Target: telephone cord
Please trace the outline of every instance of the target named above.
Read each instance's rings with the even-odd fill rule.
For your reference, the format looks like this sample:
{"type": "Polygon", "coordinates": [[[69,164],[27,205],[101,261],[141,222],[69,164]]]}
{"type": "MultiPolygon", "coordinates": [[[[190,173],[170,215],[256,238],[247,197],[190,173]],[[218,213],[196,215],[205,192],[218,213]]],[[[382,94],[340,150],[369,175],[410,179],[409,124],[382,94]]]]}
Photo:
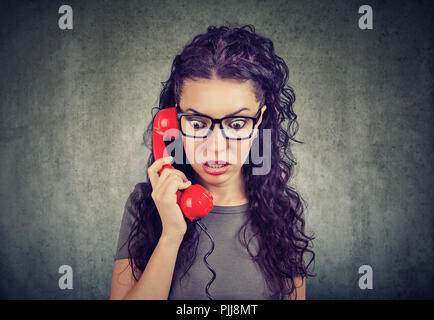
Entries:
{"type": "Polygon", "coordinates": [[[202,229],[209,238],[211,242],[211,248],[206,254],[203,259],[204,263],[213,275],[212,279],[210,280],[206,286],[206,293],[207,297],[211,300],[215,300],[214,299],[211,295],[210,296],[209,289],[216,277],[216,273],[212,267],[208,264],[207,259],[214,249],[214,241],[212,237],[208,232],[206,226],[199,221],[201,219],[197,219],[196,221],[195,219],[196,224],[202,229]]]}

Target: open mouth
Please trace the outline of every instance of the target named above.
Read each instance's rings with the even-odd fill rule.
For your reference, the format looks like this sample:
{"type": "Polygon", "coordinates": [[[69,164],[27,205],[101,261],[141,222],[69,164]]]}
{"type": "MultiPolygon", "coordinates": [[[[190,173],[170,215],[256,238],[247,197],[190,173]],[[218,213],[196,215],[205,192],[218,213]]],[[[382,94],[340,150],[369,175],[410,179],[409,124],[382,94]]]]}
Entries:
{"type": "Polygon", "coordinates": [[[230,165],[230,163],[225,161],[206,161],[203,165],[204,170],[209,174],[211,174],[216,175],[225,173],[228,169],[230,165]]]}
{"type": "Polygon", "coordinates": [[[225,161],[207,161],[203,164],[211,168],[222,168],[228,165],[229,165],[229,163],[225,161]]]}

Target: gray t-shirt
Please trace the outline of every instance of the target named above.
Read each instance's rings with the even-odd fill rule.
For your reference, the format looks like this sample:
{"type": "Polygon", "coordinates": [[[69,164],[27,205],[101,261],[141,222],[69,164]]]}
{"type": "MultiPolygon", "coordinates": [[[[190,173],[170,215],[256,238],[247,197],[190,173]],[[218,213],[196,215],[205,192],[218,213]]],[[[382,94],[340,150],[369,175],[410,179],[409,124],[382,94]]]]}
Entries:
{"type": "MultiPolygon", "coordinates": [[[[216,278],[209,288],[209,292],[215,299],[254,300],[267,300],[271,298],[262,274],[259,268],[251,259],[245,247],[241,245],[238,239],[238,231],[246,219],[248,212],[248,203],[237,206],[215,206],[207,216],[201,220],[214,240],[215,246],[213,253],[207,258],[207,262],[216,271],[216,278]]],[[[199,244],[196,259],[180,283],[181,270],[175,268],[169,300],[177,300],[182,299],[193,300],[208,299],[205,288],[213,275],[203,262],[203,258],[212,246],[210,240],[204,232],[200,230],[199,244]]],[[[128,199],[123,216],[118,242],[118,247],[115,260],[128,258],[127,241],[134,218],[129,209],[130,198],[128,199]]],[[[257,244],[254,239],[249,247],[253,254],[257,252],[257,244]]],[[[251,234],[248,229],[247,235],[251,234]]]]}

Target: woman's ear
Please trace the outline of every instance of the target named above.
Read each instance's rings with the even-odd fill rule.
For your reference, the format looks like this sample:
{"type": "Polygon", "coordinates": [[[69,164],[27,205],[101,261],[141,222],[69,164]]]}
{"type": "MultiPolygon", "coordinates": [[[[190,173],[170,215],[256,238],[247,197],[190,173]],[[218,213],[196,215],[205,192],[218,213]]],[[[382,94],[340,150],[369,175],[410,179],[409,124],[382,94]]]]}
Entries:
{"type": "Polygon", "coordinates": [[[252,140],[256,139],[258,135],[257,134],[258,130],[257,132],[258,129],[256,129],[255,128],[254,133],[252,140]]]}
{"type": "Polygon", "coordinates": [[[257,138],[257,136],[260,124],[262,123],[263,116],[265,111],[268,108],[264,105],[261,109],[262,109],[261,115],[256,125],[256,129],[255,127],[254,132],[252,139],[253,140],[257,138]]]}
{"type": "Polygon", "coordinates": [[[260,124],[262,123],[263,117],[264,114],[267,108],[267,106],[265,105],[261,108],[262,110],[261,115],[259,119],[257,124],[257,128],[259,128],[260,124]]]}

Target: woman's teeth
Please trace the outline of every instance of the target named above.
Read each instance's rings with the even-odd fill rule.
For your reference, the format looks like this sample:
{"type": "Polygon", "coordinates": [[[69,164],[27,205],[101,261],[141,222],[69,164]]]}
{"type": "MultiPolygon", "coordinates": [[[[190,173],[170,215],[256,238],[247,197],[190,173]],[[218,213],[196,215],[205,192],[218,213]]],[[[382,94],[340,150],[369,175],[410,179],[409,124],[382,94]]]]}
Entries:
{"type": "Polygon", "coordinates": [[[227,165],[225,164],[205,164],[208,166],[212,168],[221,168],[227,165]]]}

